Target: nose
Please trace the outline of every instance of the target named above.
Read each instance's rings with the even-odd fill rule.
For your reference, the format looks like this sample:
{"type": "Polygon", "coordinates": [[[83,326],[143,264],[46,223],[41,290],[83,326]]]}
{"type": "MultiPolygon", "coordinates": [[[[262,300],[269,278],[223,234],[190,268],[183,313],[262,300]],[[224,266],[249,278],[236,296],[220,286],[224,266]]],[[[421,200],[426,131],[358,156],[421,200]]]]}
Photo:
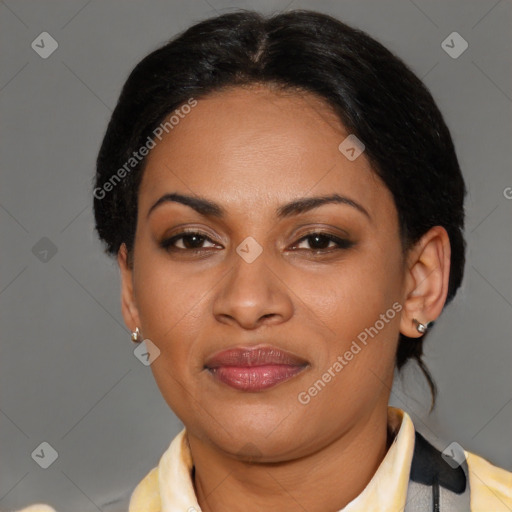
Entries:
{"type": "Polygon", "coordinates": [[[273,325],[287,321],[293,314],[293,303],[290,295],[291,291],[285,283],[278,275],[278,269],[269,264],[262,255],[249,264],[235,253],[233,270],[227,276],[214,299],[213,308],[213,313],[218,322],[235,324],[242,328],[250,330],[255,329],[262,325],[273,325]]]}

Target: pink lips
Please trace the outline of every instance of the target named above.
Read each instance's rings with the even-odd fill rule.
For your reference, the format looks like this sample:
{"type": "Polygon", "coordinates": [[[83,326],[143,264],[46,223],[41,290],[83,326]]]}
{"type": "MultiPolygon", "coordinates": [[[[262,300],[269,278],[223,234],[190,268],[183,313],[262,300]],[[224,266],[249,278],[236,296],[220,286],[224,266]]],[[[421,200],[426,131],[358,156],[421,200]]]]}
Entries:
{"type": "Polygon", "coordinates": [[[207,360],[205,366],[216,379],[238,390],[255,392],[264,390],[272,387],[291,378],[299,373],[308,365],[306,361],[290,353],[271,346],[259,346],[246,349],[242,347],[223,351],[214,355],[207,360]]]}

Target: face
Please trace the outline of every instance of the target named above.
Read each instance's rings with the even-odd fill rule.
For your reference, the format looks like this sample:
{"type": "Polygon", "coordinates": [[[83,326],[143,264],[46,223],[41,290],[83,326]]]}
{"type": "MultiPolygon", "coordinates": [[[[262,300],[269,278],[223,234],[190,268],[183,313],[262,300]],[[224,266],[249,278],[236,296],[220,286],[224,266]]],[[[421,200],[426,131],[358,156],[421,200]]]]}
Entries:
{"type": "Polygon", "coordinates": [[[191,434],[234,456],[256,451],[267,461],[285,460],[313,452],[369,418],[378,406],[386,405],[392,380],[404,289],[404,265],[397,214],[391,193],[371,168],[364,152],[352,162],[337,148],[349,134],[328,106],[312,95],[273,91],[263,86],[225,90],[204,98],[150,151],[140,187],[133,270],[120,259],[123,281],[123,313],[129,328],[139,327],[144,338],[149,338],[161,352],[150,367],[164,398],[191,434]],[[262,356],[269,365],[243,367],[254,356],[235,351],[222,358],[215,371],[214,356],[226,350],[257,347],[271,348],[262,356]],[[169,194],[205,199],[218,206],[197,211],[184,199],[172,200],[169,194]],[[334,193],[343,199],[335,201],[286,205],[307,199],[331,197],[334,193]],[[272,360],[280,351],[289,353],[290,359],[272,360]]]}

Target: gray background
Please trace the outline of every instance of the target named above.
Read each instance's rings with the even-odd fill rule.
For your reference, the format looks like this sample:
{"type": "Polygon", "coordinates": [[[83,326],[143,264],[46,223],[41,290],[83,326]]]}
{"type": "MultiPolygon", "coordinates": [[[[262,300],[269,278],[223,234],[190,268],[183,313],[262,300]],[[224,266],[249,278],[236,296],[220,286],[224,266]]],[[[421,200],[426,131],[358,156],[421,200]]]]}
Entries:
{"type": "Polygon", "coordinates": [[[2,65],[0,77],[2,179],[0,194],[0,222],[2,249],[0,282],[1,340],[1,462],[0,509],[9,510],[42,500],[62,511],[126,511],[130,492],[159,459],[181,426],[162,398],[149,369],[138,361],[120,313],[118,272],[115,262],[106,257],[94,235],[91,192],[95,158],[107,123],[127,74],[142,57],[196,21],[240,7],[268,11],[306,7],[328,13],[365,30],[403,58],[431,89],[451,129],[469,190],[467,201],[467,266],[463,287],[438,322],[426,346],[426,358],[441,391],[436,411],[428,415],[429,394],[418,370],[413,365],[393,387],[392,403],[408,410],[419,430],[441,448],[453,441],[512,471],[511,281],[511,241],[510,218],[512,203],[503,192],[511,186],[512,124],[511,49],[512,3],[508,0],[494,1],[299,1],[281,0],[254,2],[217,0],[177,1],[36,1],[6,0],[0,2],[2,65]],[[30,455],[43,440],[51,444],[60,456],[48,469],[39,468],[30,455]],[[449,57],[440,44],[452,31],[459,32],[470,46],[457,60],[449,57]],[[50,32],[60,46],[48,59],[42,59],[30,46],[42,31],[50,32]],[[58,252],[53,253],[43,236],[51,240],[58,252]]]}

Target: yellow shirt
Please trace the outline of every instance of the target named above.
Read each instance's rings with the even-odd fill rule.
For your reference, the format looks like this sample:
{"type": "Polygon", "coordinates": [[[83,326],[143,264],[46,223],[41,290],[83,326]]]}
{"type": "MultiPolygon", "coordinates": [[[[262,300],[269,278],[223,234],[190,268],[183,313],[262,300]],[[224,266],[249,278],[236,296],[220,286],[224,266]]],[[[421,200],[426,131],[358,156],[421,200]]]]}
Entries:
{"type": "MultiPolygon", "coordinates": [[[[340,512],[395,512],[405,508],[410,469],[414,450],[415,430],[409,415],[400,409],[388,407],[388,423],[396,437],[373,477],[361,494],[344,507],[340,512]]],[[[191,473],[193,465],[185,428],[173,440],[160,459],[159,465],[151,470],[136,487],[131,496],[128,512],[201,512],[194,490],[191,473]]],[[[469,482],[471,494],[471,512],[512,512],[512,473],[491,464],[483,458],[465,451],[469,472],[469,482]]],[[[43,505],[34,505],[17,512],[55,512],[53,508],[43,505]]]]}

